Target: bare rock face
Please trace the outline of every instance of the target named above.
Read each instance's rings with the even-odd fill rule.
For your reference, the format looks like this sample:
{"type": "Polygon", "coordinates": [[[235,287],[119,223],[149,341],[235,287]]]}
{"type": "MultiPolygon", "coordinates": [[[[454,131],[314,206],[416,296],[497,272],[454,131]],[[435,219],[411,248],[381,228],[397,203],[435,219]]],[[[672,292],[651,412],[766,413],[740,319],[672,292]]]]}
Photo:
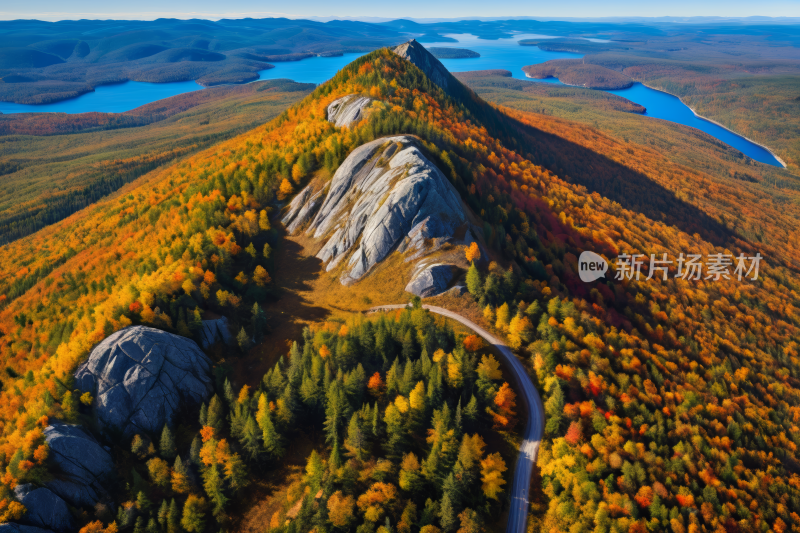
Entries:
{"type": "Polygon", "coordinates": [[[26,512],[21,521],[28,525],[46,528],[58,532],[65,532],[75,528],[75,522],[64,500],[47,488],[37,488],[31,484],[26,484],[15,487],[14,491],[15,497],[26,507],[26,512]]]}
{"type": "Polygon", "coordinates": [[[429,266],[425,266],[417,272],[404,290],[420,297],[429,297],[446,291],[453,278],[453,266],[445,264],[434,264],[429,266]]]}
{"type": "Polygon", "coordinates": [[[312,183],[301,191],[292,201],[289,206],[285,215],[281,221],[286,226],[289,233],[294,234],[298,229],[306,224],[316,212],[323,198],[322,196],[323,190],[314,191],[314,184],[312,183]]]}
{"type": "MultiPolygon", "coordinates": [[[[395,250],[406,252],[412,250],[423,252],[428,244],[450,240],[456,229],[467,224],[467,218],[458,193],[437,167],[425,157],[417,140],[410,136],[397,136],[379,139],[360,146],[348,156],[333,176],[326,196],[305,230],[306,234],[326,241],[316,257],[327,263],[328,272],[347,259],[341,279],[342,284],[350,284],[358,280],[395,250]]],[[[305,208],[297,203],[284,218],[284,222],[297,229],[296,221],[305,208]]],[[[304,206],[317,201],[322,191],[316,193],[304,191],[298,195],[307,199],[304,206]]]]}
{"type": "Polygon", "coordinates": [[[0,524],[0,533],[52,533],[51,530],[45,529],[39,527],[19,524],[9,522],[0,524]]]}
{"type": "Polygon", "coordinates": [[[135,326],[118,331],[104,340],[93,349],[88,360],[75,372],[76,384],[81,391],[95,394],[95,412],[102,428],[121,432],[125,439],[139,432],[154,434],[161,431],[165,423],[172,421],[173,416],[183,402],[197,404],[205,400],[212,392],[211,362],[194,341],[156,329],[142,326],[135,326]]]}
{"type": "Polygon", "coordinates": [[[201,341],[202,345],[205,350],[217,342],[222,342],[227,345],[233,345],[233,340],[228,327],[228,321],[226,317],[222,317],[214,320],[202,320],[201,341]]]}
{"type": "Polygon", "coordinates": [[[392,49],[394,53],[412,63],[425,73],[432,81],[446,91],[448,91],[452,76],[443,64],[437,59],[423,46],[413,39],[392,49]]]}
{"type": "Polygon", "coordinates": [[[356,124],[367,116],[367,111],[373,100],[371,98],[355,95],[347,95],[332,102],[327,109],[327,120],[338,127],[351,127],[351,125],[356,124]]]}
{"type": "Polygon", "coordinates": [[[47,488],[60,498],[75,506],[92,506],[106,494],[105,484],[114,471],[114,465],[110,455],[92,436],[79,426],[55,422],[46,428],[44,432],[46,441],[49,446],[51,459],[56,467],[56,478],[47,483],[47,488]]]}

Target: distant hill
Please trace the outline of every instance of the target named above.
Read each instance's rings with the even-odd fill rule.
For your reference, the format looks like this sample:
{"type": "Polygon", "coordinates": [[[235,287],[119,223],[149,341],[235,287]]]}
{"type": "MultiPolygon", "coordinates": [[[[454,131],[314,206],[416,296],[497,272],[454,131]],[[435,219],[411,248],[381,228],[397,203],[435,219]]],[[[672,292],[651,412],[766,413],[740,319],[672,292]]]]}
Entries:
{"type": "Polygon", "coordinates": [[[384,26],[348,21],[315,22],[306,20],[264,19],[222,20],[218,21],[161,19],[154,21],[99,21],[95,20],[65,21],[54,23],[38,21],[0,21],[0,100],[29,104],[41,104],[78,96],[100,85],[130,80],[160,83],[193,80],[205,86],[258,80],[258,71],[272,68],[274,62],[297,60],[318,55],[338,55],[348,52],[366,52],[382,46],[400,43],[408,37],[384,26]]]}
{"type": "Polygon", "coordinates": [[[480,57],[480,54],[471,50],[461,48],[431,47],[427,49],[432,55],[438,59],[448,59],[471,58],[476,58],[480,57]]]}
{"type": "Polygon", "coordinates": [[[522,68],[528,77],[541,79],[553,77],[565,84],[593,89],[611,90],[628,88],[633,85],[633,81],[628,76],[602,66],[584,63],[582,59],[557,59],[534,65],[526,66],[522,68]]]}

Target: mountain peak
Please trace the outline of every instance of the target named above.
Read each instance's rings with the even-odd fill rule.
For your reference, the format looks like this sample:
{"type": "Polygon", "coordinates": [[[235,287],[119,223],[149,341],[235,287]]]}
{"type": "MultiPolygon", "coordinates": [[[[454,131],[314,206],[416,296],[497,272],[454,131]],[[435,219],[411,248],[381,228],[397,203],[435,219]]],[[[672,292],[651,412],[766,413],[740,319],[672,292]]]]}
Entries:
{"type": "Polygon", "coordinates": [[[437,59],[421,44],[414,39],[412,39],[392,49],[394,53],[412,63],[422,70],[431,80],[447,92],[451,81],[451,75],[441,62],[437,59]]]}

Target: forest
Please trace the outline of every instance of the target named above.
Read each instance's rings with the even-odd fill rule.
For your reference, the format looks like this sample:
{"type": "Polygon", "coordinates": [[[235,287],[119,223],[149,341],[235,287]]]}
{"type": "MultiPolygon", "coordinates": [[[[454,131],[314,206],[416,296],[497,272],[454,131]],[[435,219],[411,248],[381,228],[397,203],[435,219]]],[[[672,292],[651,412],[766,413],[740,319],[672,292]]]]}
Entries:
{"type": "MultiPolygon", "coordinates": [[[[464,305],[481,311],[483,324],[502,335],[526,362],[545,402],[546,426],[538,462],[541,485],[531,499],[533,530],[616,532],[785,531],[800,526],[798,332],[798,270],[785,252],[797,234],[785,211],[760,209],[756,184],[740,197],[706,174],[660,160],[658,151],[564,119],[491,105],[460,84],[447,93],[411,65],[384,48],[358,59],[271,122],[123,187],[116,195],[4,248],[0,261],[0,355],[6,368],[0,400],[3,518],[12,519],[11,488],[48,475],[42,423],[79,411],[68,378],[97,340],[137,322],[190,336],[205,311],[226,315],[240,333],[241,348],[263,329],[261,307],[280,295],[274,258],[284,244],[269,217],[276,199],[285,200],[312,178],[327,179],[351,150],[367,141],[394,133],[414,134],[481,222],[489,256],[469,267],[464,305]],[[577,277],[577,257],[587,249],[602,255],[612,263],[620,253],[763,255],[757,280],[719,277],[691,281],[675,277],[676,267],[648,279],[606,279],[587,285],[577,277]],[[327,104],[353,92],[374,97],[374,112],[351,129],[338,129],[325,119],[327,104]],[[736,197],[745,221],[774,216],[759,240],[717,212],[736,197]],[[678,183],[702,193],[683,199],[673,192],[678,183]],[[627,184],[624,193],[612,187],[617,175],[627,184]],[[562,127],[563,138],[547,130],[562,127]]],[[[497,472],[503,469],[488,451],[490,437],[468,425],[472,394],[496,424],[513,419],[509,389],[493,378],[494,396],[480,393],[481,374],[496,375],[465,343],[447,332],[428,347],[406,327],[393,380],[403,365],[403,379],[390,394],[391,355],[384,362],[350,358],[367,326],[347,323],[306,334],[269,380],[289,382],[293,363],[310,391],[328,375],[334,422],[326,425],[328,457],[310,455],[301,506],[287,527],[326,528],[328,522],[363,531],[380,526],[386,533],[413,523],[425,531],[479,531],[498,511],[485,487],[484,461],[497,472]],[[432,409],[427,442],[403,441],[411,415],[414,391],[436,389],[443,379],[441,399],[424,404],[432,409]],[[425,462],[451,432],[460,449],[441,460],[440,485],[428,485],[425,462]],[[375,368],[387,395],[370,403],[348,397],[348,376],[358,390],[375,368]],[[370,439],[367,411],[375,419],[377,401],[380,431],[391,438],[364,450],[352,443],[370,439]],[[376,460],[364,478],[353,478],[343,457],[360,452],[364,461],[376,460]],[[477,479],[479,457],[482,483],[463,494],[452,491],[457,473],[477,479]],[[457,369],[473,391],[451,386],[457,369]],[[414,479],[425,487],[411,497],[403,486],[414,479]],[[460,400],[462,430],[456,429],[460,400]]],[[[231,385],[230,394],[224,382],[213,412],[222,412],[219,432],[209,423],[211,403],[200,414],[199,465],[191,463],[191,443],[176,444],[182,460],[169,471],[198,472],[204,485],[177,497],[171,491],[144,493],[141,509],[124,527],[158,528],[162,508],[169,532],[173,496],[193,518],[179,527],[189,532],[210,528],[215,509],[220,517],[238,482],[246,446],[235,443],[234,419],[265,439],[258,417],[261,399],[275,401],[276,415],[294,413],[284,387],[231,385]]],[[[93,528],[120,529],[123,516],[85,516],[93,528]]],[[[418,308],[382,327],[399,331],[424,315],[418,308]]],[[[131,453],[167,462],[150,444],[131,442],[131,453]]],[[[161,462],[152,478],[167,471],[161,462]]]]}
{"type": "Polygon", "coordinates": [[[516,412],[515,393],[503,379],[500,364],[475,336],[459,332],[419,307],[400,312],[312,324],[286,354],[253,386],[234,388],[228,378],[229,364],[223,361],[215,368],[217,393],[200,410],[195,421],[164,428],[160,435],[137,435],[113,449],[121,472],[118,512],[85,517],[87,532],[113,521],[117,528],[149,533],[185,530],[194,533],[232,527],[238,499],[255,476],[279,469],[288,448],[312,434],[319,434],[321,453],[314,449],[308,456],[302,481],[292,488],[291,496],[264,526],[270,531],[343,530],[374,532],[383,528],[406,532],[423,529],[427,532],[483,529],[484,524],[497,521],[503,506],[510,448],[503,439],[513,438],[516,412]]]}
{"type": "Polygon", "coordinates": [[[541,79],[553,77],[565,84],[593,89],[608,90],[623,89],[629,87],[634,83],[629,77],[616,71],[597,65],[585,63],[583,59],[558,59],[539,64],[522,67],[528,77],[541,79]]]}
{"type": "Polygon", "coordinates": [[[54,114],[17,114],[0,116],[0,134],[4,134],[4,155],[0,160],[0,173],[5,174],[1,190],[4,201],[0,202],[0,242],[8,242],[31,234],[43,227],[68,217],[148,172],[247,130],[272,118],[313,89],[312,84],[300,84],[284,80],[271,80],[238,87],[214,88],[171,97],[121,114],[91,113],[76,115],[54,114]]]}

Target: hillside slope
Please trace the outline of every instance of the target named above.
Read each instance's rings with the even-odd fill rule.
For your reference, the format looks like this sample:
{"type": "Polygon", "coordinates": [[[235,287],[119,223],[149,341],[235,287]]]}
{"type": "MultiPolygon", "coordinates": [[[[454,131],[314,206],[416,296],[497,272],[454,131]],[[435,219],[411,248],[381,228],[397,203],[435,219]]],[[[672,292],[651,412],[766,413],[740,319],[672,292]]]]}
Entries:
{"type": "MultiPolygon", "coordinates": [[[[273,300],[274,257],[287,242],[280,240],[269,212],[313,179],[328,182],[350,154],[366,143],[394,135],[413,135],[481,223],[489,265],[477,261],[465,276],[469,294],[458,301],[475,310],[528,362],[544,396],[547,421],[538,463],[543,482],[534,495],[535,527],[551,531],[788,530],[800,512],[798,473],[800,386],[798,379],[798,271],[789,260],[774,255],[775,249],[728,228],[699,205],[676,198],[658,173],[623,165],[576,142],[559,140],[525,116],[491,107],[447,73],[447,91],[405,60],[385,48],[360,58],[272,122],[124,187],[120,194],[21,241],[3,247],[0,355],[7,368],[0,397],[1,449],[8,461],[2,485],[7,502],[16,483],[41,480],[46,463],[40,449],[42,417],[77,417],[69,377],[94,344],[122,327],[141,323],[186,336],[195,335],[202,312],[228,315],[244,346],[265,331],[260,306],[273,300]],[[374,99],[369,116],[345,129],[327,120],[328,105],[353,94],[374,99]],[[574,168],[589,178],[598,164],[610,172],[582,185],[562,177],[551,146],[570,147],[574,168]],[[580,280],[578,258],[584,250],[603,255],[610,262],[607,278],[588,283],[580,280]],[[678,254],[698,254],[707,268],[698,277],[688,276],[678,254]],[[624,204],[601,194],[620,175],[625,186],[624,204]],[[747,271],[757,253],[763,258],[756,275],[733,270],[741,253],[747,271]],[[642,268],[625,269],[622,254],[643,254],[642,268]],[[673,260],[669,265],[650,263],[650,255],[673,260]]],[[[476,480],[460,489],[455,477],[473,469],[484,449],[474,441],[463,449],[471,467],[455,459],[456,415],[474,389],[495,428],[513,428],[513,395],[489,383],[482,394],[478,376],[498,376],[489,363],[479,371],[473,343],[448,332],[437,335],[425,315],[408,311],[391,324],[335,323],[307,333],[291,351],[296,389],[287,385],[283,362],[259,388],[262,440],[244,438],[254,404],[247,388],[237,396],[220,373],[227,411],[209,405],[204,423],[230,412],[232,438],[223,445],[213,424],[204,430],[203,482],[186,491],[157,488],[156,473],[149,485],[139,473],[141,493],[172,497],[191,509],[214,508],[199,530],[223,527],[227,503],[237,492],[247,445],[274,458],[277,448],[267,421],[279,420],[281,435],[300,413],[325,419],[332,469],[309,459],[306,497],[294,514],[305,531],[312,523],[371,531],[386,520],[400,531],[416,523],[447,531],[476,528],[501,508],[492,502],[502,491],[500,462],[488,455],[481,493],[476,480]],[[354,383],[350,396],[364,392],[365,375],[355,368],[359,356],[385,368],[387,389],[394,355],[407,358],[397,398],[383,410],[387,444],[364,485],[353,469],[336,469],[346,425],[351,454],[360,455],[360,429],[377,408],[355,412],[351,439],[345,383],[354,383]],[[416,398],[432,393],[437,405],[425,440],[421,430],[407,432],[416,365],[430,357],[425,342],[445,346],[432,357],[446,375],[423,382],[416,398]],[[389,486],[398,470],[413,478],[421,467],[429,481],[426,501],[401,502],[389,486]],[[405,454],[411,442],[434,458],[423,467],[405,454]],[[322,382],[336,389],[321,400],[316,384],[322,382]],[[323,370],[329,357],[340,366],[338,374],[323,370]],[[440,378],[448,386],[447,402],[438,394],[440,378]],[[337,476],[326,489],[318,472],[337,476]],[[305,380],[306,403],[295,402],[305,380]],[[314,503],[316,493],[327,499],[325,507],[314,503]],[[275,399],[275,416],[266,399],[275,399]]],[[[382,280],[379,264],[347,291],[382,280]]],[[[704,184],[694,172],[662,177],[685,180],[701,191],[704,184]]],[[[301,526],[285,525],[280,512],[270,529],[289,532],[301,526]]],[[[389,254],[384,265],[403,263],[403,253],[389,254]]],[[[143,502],[132,513],[144,521],[148,516],[143,502]]],[[[376,289],[388,294],[409,280],[376,289]]],[[[332,301],[356,311],[370,306],[332,301]]],[[[397,383],[400,361],[391,375],[397,383]]]]}
{"type": "Polygon", "coordinates": [[[273,80],[240,86],[214,88],[164,99],[121,114],[93,113],[70,115],[46,113],[0,115],[0,135],[4,148],[0,169],[3,179],[0,189],[0,242],[6,242],[26,236],[49,224],[59,221],[148,172],[250,129],[274,117],[313,89],[312,84],[299,84],[285,80],[273,80]]]}

